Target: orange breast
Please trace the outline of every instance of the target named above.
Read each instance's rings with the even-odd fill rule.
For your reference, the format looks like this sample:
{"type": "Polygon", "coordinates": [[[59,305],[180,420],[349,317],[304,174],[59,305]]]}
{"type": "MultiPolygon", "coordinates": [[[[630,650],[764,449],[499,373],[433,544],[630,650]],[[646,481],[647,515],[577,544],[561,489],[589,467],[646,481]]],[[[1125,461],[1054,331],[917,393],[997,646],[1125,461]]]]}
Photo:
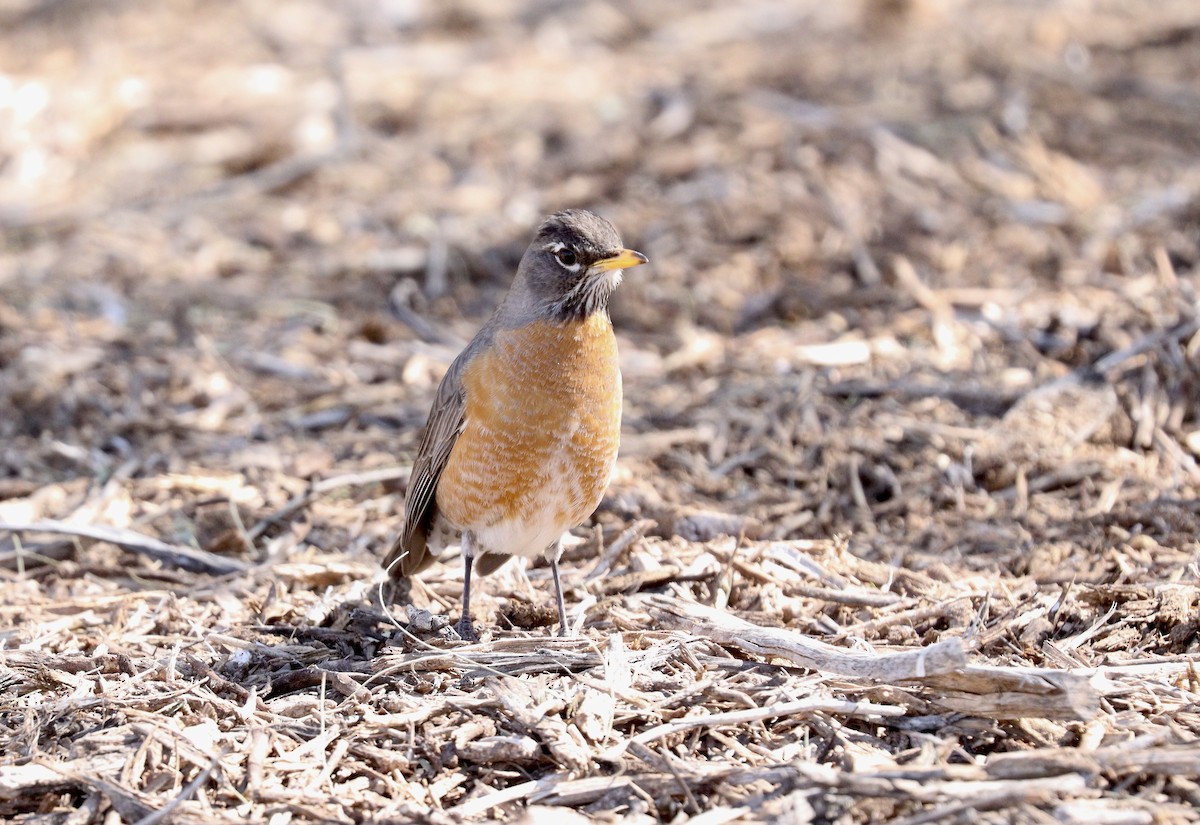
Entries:
{"type": "MultiPolygon", "coordinates": [[[[597,507],[610,478],[619,443],[621,404],[621,380],[611,322],[601,314],[582,321],[563,324],[541,322],[518,329],[497,331],[492,348],[477,356],[463,372],[466,406],[464,427],[438,483],[437,504],[443,515],[461,529],[487,530],[497,543],[513,544],[537,540],[557,531],[547,542],[580,523],[597,507]]],[[[543,551],[543,547],[489,547],[493,552],[531,554],[543,551]]]]}

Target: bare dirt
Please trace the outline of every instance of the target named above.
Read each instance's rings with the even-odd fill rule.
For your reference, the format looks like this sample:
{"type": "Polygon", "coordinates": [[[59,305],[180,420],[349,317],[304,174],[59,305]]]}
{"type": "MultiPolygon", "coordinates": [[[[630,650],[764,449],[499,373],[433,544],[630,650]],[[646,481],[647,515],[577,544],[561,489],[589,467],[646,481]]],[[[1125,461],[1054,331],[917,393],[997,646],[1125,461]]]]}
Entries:
{"type": "Polygon", "coordinates": [[[1200,8],[1191,0],[764,2],[281,2],[0,0],[0,818],[20,823],[460,821],[466,819],[702,821],[1175,823],[1200,821],[1200,581],[1200,8]],[[548,569],[511,567],[484,581],[474,610],[484,641],[464,648],[444,626],[457,616],[461,568],[442,564],[411,585],[411,606],[378,602],[378,560],[398,528],[408,467],[438,378],[502,296],[539,218],[567,205],[600,210],[653,262],[629,273],[614,302],[627,397],[619,473],[594,520],[577,531],[563,566],[577,639],[555,640],[548,569]]]}

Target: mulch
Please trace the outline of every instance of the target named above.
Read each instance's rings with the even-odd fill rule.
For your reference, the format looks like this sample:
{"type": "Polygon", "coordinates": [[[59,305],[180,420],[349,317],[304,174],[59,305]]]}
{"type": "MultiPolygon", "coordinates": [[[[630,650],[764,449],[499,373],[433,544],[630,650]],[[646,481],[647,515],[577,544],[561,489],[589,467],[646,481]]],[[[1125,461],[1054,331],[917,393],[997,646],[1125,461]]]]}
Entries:
{"type": "Polygon", "coordinates": [[[153,822],[666,821],[1186,823],[1200,820],[1200,274],[1200,11],[1192,1],[752,3],[609,3],[161,4],[22,0],[0,4],[0,816],[21,823],[153,822]],[[511,565],[479,583],[474,646],[454,637],[462,570],[452,558],[396,594],[383,584],[377,561],[398,529],[410,463],[437,380],[501,297],[539,216],[567,205],[601,210],[653,264],[630,272],[613,302],[627,395],[620,463],[600,511],[569,540],[563,569],[574,636],[559,639],[547,567],[511,565]]]}

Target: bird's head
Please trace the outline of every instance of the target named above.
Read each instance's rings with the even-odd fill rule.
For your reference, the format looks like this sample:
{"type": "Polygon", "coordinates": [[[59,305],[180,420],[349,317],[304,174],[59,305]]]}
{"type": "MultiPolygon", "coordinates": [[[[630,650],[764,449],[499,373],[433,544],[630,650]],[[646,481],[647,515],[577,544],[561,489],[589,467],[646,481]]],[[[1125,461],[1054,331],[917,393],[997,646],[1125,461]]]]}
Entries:
{"type": "Polygon", "coordinates": [[[617,231],[609,221],[588,211],[571,209],[555,213],[543,222],[521,261],[513,291],[519,291],[526,310],[532,310],[555,321],[580,320],[598,312],[606,312],[611,294],[621,281],[623,270],[646,263],[648,259],[641,253],[625,248],[617,231]]]}

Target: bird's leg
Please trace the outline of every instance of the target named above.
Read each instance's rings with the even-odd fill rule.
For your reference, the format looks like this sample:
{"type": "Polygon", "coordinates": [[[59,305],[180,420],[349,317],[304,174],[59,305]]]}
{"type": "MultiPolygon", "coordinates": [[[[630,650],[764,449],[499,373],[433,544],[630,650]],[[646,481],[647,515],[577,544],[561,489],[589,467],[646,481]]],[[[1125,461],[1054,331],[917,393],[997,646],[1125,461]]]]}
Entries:
{"type": "Polygon", "coordinates": [[[564,596],[560,577],[559,560],[562,554],[561,538],[547,549],[546,554],[550,562],[557,604],[558,615],[560,624],[559,636],[565,638],[568,634],[568,627],[566,615],[564,596]]]}
{"type": "Polygon", "coordinates": [[[467,641],[478,641],[479,637],[474,628],[470,616],[470,586],[475,552],[474,543],[474,537],[470,531],[463,531],[461,545],[461,551],[464,567],[464,581],[462,601],[462,613],[459,621],[455,626],[456,631],[461,638],[467,641]]]}

